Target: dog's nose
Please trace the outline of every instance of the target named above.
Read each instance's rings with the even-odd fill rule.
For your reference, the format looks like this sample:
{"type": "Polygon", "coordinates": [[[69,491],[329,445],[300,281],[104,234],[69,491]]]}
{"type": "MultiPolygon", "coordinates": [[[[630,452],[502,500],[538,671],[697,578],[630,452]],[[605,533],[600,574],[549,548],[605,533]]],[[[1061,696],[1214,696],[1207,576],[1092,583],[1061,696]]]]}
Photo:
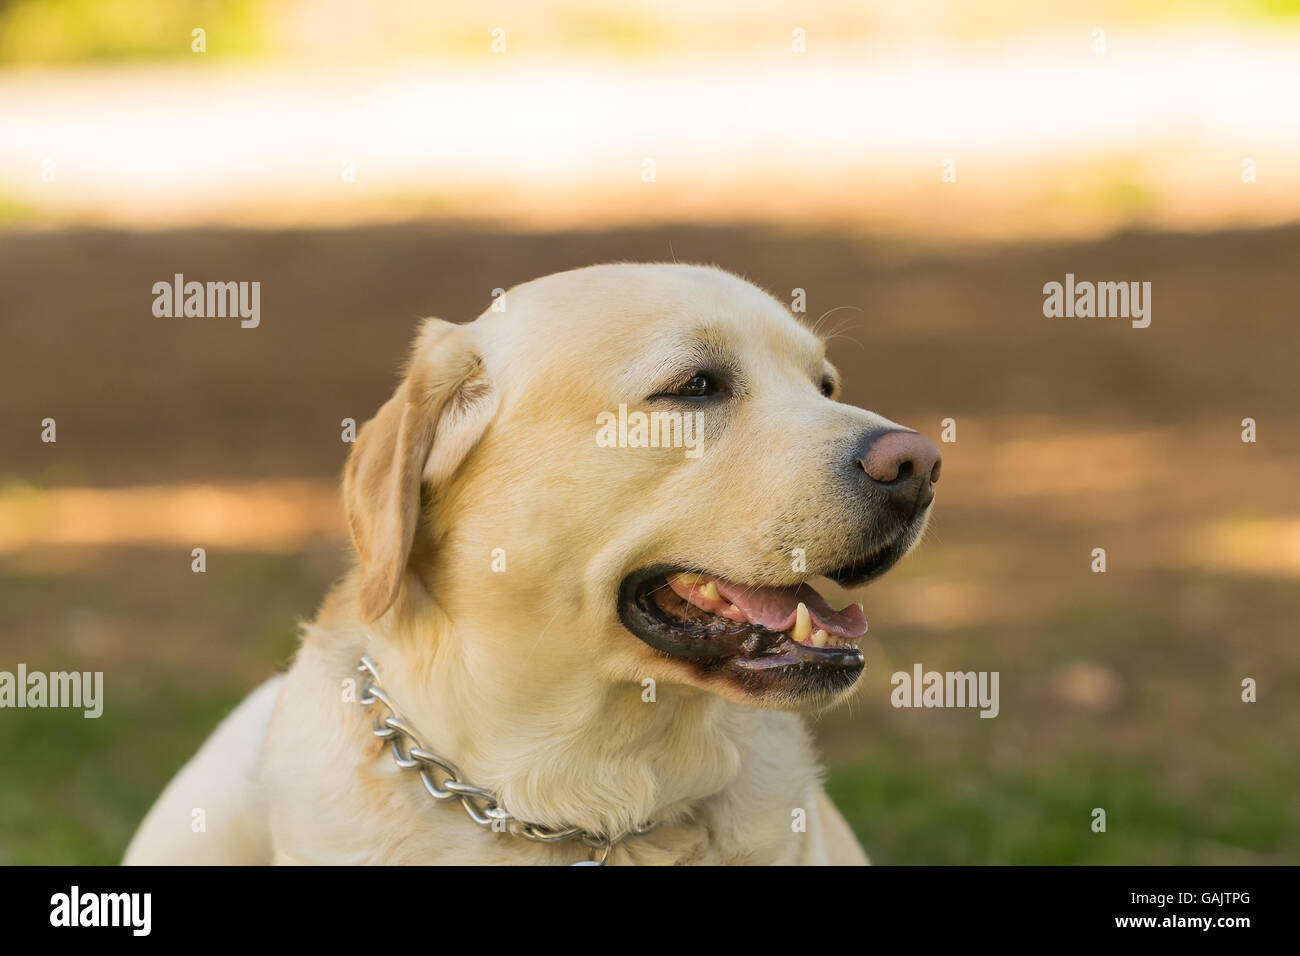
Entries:
{"type": "Polygon", "coordinates": [[[941,451],[931,440],[916,432],[896,429],[872,432],[865,436],[856,453],[857,460],[873,486],[888,495],[891,505],[910,516],[931,503],[935,495],[931,486],[939,479],[941,467],[941,451]]]}

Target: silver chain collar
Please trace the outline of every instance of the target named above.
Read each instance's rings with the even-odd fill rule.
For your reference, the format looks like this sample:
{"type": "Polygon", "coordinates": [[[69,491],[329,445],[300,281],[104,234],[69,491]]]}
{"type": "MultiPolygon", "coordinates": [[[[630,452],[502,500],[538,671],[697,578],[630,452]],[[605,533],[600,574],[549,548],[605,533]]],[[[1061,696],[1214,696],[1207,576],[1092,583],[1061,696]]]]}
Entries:
{"type": "Polygon", "coordinates": [[[384,716],[376,715],[371,723],[374,737],[390,742],[392,759],[400,769],[416,771],[426,791],[437,802],[458,799],[470,819],[481,826],[535,842],[555,844],[577,839],[587,848],[589,859],[571,865],[605,865],[613,846],[627,835],[641,835],[653,829],[656,824],[644,824],[615,839],[576,827],[553,828],[518,820],[503,807],[495,793],[465,781],[454,763],[431,752],[411,723],[402,715],[381,685],[377,668],[368,655],[362,654],[356,670],[367,678],[358,699],[361,705],[372,710],[377,702],[388,712],[384,716]]]}

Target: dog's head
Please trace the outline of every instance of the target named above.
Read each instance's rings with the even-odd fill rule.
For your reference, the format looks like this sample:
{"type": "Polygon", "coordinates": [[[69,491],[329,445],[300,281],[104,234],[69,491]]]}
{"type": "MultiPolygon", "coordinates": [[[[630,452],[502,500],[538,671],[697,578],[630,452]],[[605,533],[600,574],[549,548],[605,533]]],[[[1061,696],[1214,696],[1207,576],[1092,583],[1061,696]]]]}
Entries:
{"type": "Polygon", "coordinates": [[[663,684],[712,692],[746,704],[790,707],[823,703],[851,687],[864,667],[857,641],[868,626],[859,605],[834,610],[808,582],[821,577],[852,586],[884,573],[918,541],[931,509],[941,456],[934,443],[873,413],[841,403],[839,378],[820,339],[770,296],[737,277],[703,266],[625,264],[594,267],[546,277],[511,290],[475,322],[462,326],[429,319],[418,336],[402,385],[359,436],[345,473],[345,499],[359,563],[358,606],[363,620],[400,615],[433,621],[445,653],[463,656],[467,674],[490,667],[498,688],[512,676],[538,694],[548,681],[663,684]]]}

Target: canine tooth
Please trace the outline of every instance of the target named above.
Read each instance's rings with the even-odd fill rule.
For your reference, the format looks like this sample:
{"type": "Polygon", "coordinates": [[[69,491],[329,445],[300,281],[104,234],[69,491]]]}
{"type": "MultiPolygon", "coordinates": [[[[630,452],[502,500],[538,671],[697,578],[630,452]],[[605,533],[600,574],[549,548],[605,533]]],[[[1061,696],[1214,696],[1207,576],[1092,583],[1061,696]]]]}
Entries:
{"type": "Polygon", "coordinates": [[[734,604],[729,604],[729,611],[733,613],[740,613],[739,608],[734,604]]]}
{"type": "Polygon", "coordinates": [[[795,624],[791,633],[792,639],[801,643],[806,643],[812,631],[810,614],[805,603],[800,602],[797,607],[795,624]]]}
{"type": "Polygon", "coordinates": [[[865,615],[865,610],[863,604],[860,602],[854,602],[854,606],[856,606],[859,610],[861,612],[865,615]]]}
{"type": "Polygon", "coordinates": [[[820,648],[827,646],[829,638],[829,634],[824,630],[819,628],[812,633],[811,638],[813,646],[820,648]]]}
{"type": "Polygon", "coordinates": [[[699,583],[704,578],[703,574],[684,572],[676,575],[676,580],[680,583],[687,586],[693,586],[699,583]]]}
{"type": "Polygon", "coordinates": [[[720,600],[720,596],[715,582],[710,579],[703,587],[699,589],[699,593],[711,600],[720,600]]]}

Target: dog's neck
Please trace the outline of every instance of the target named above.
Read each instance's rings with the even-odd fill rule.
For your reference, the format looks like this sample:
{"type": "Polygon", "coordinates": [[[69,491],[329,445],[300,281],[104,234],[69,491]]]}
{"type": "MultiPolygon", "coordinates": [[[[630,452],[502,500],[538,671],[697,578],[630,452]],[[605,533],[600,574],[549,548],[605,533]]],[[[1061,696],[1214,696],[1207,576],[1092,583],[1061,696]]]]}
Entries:
{"type": "Polygon", "coordinates": [[[645,823],[674,824],[693,816],[703,802],[725,796],[729,788],[744,785],[764,721],[777,716],[726,702],[715,695],[690,688],[658,686],[651,697],[639,682],[605,683],[578,669],[568,676],[529,682],[527,660],[490,687],[475,679],[474,645],[442,633],[436,641],[401,639],[372,628],[368,649],[394,702],[437,754],[456,763],[468,781],[496,792],[503,806],[519,820],[553,827],[572,826],[618,837],[645,823]]]}

